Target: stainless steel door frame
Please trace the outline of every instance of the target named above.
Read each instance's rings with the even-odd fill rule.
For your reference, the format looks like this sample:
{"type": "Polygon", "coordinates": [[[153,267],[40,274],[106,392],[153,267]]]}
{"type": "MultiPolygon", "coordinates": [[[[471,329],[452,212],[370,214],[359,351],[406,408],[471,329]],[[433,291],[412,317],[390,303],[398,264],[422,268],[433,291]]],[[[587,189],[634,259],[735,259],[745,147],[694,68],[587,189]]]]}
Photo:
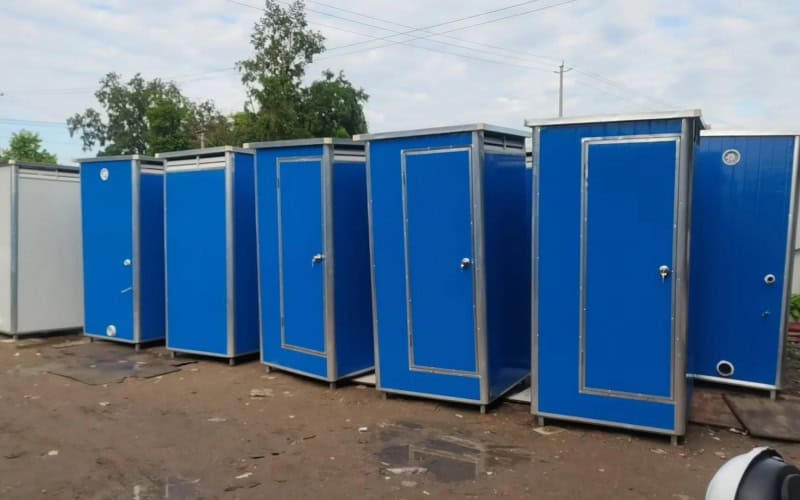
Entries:
{"type": "MultiPolygon", "coordinates": [[[[326,217],[330,211],[325,208],[328,176],[324,174],[324,156],[302,156],[298,157],[277,158],[275,173],[276,177],[277,223],[278,266],[280,321],[281,348],[309,355],[324,357],[328,356],[329,341],[328,336],[328,303],[333,301],[328,300],[328,281],[332,282],[327,275],[327,266],[323,277],[323,317],[326,324],[325,341],[325,351],[320,351],[290,344],[286,341],[285,322],[284,262],[283,251],[283,232],[282,213],[283,199],[281,185],[281,169],[284,164],[315,162],[319,164],[322,199],[320,200],[322,213],[321,218],[323,222],[322,232],[323,252],[328,252],[325,224],[326,217]]],[[[327,265],[327,254],[322,265],[327,265]]],[[[327,370],[330,374],[330,363],[327,370]]]]}
{"type": "Polygon", "coordinates": [[[481,378],[481,366],[485,364],[480,358],[479,337],[477,297],[478,279],[477,272],[479,265],[477,257],[480,253],[476,251],[476,215],[474,207],[481,204],[476,202],[475,181],[475,148],[473,144],[465,146],[450,146],[431,148],[407,149],[401,150],[402,199],[403,219],[404,255],[406,303],[408,366],[409,371],[475,378],[481,378]],[[407,178],[407,157],[414,156],[455,153],[466,152],[469,160],[468,169],[471,206],[470,207],[470,220],[472,227],[472,250],[474,263],[471,268],[473,287],[473,320],[475,327],[473,334],[474,342],[475,364],[476,369],[472,371],[456,370],[417,365],[414,360],[413,325],[413,315],[411,295],[411,276],[409,246],[409,231],[407,178]]]}
{"type": "Polygon", "coordinates": [[[652,134],[643,135],[600,137],[588,137],[582,139],[581,167],[581,211],[579,309],[579,392],[585,394],[655,402],[673,402],[675,398],[675,361],[676,353],[675,344],[677,339],[675,318],[676,308],[677,280],[684,276],[687,270],[678,263],[679,248],[678,241],[678,225],[679,209],[682,201],[679,197],[680,193],[681,138],[680,134],[652,134]],[[670,379],[670,396],[666,398],[657,396],[588,387],[586,383],[586,315],[587,247],[588,205],[590,147],[596,145],[609,145],[655,143],[660,142],[675,142],[675,163],[673,201],[672,255],[675,260],[673,275],[676,279],[671,281],[671,330],[672,336],[670,358],[672,362],[672,375],[670,379]]]}

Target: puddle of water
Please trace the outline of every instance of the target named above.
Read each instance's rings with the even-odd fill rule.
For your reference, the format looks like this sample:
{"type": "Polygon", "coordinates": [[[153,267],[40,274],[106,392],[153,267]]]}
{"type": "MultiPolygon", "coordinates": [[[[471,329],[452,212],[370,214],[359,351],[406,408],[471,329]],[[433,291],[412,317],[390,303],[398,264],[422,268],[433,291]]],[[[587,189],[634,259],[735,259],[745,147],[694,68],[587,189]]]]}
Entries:
{"type": "Polygon", "coordinates": [[[533,456],[530,452],[513,447],[489,445],[459,437],[447,435],[432,435],[421,430],[422,426],[399,425],[384,431],[378,436],[385,445],[377,454],[381,464],[387,464],[391,467],[423,467],[438,481],[448,483],[474,480],[485,476],[491,469],[501,467],[511,467],[517,464],[530,461],[533,456]]]}
{"type": "Polygon", "coordinates": [[[132,493],[132,500],[153,500],[158,499],[181,500],[192,500],[201,496],[199,485],[200,479],[186,479],[178,477],[168,477],[164,481],[154,485],[134,485],[132,493]]]}

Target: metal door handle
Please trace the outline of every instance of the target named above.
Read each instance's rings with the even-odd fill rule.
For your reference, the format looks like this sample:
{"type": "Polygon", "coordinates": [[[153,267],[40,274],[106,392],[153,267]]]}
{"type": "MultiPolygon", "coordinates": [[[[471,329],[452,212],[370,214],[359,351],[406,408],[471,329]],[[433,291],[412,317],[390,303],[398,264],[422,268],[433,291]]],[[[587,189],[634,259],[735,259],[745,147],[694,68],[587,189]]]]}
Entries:
{"type": "Polygon", "coordinates": [[[471,260],[468,258],[463,258],[460,263],[460,267],[463,271],[464,270],[470,267],[471,263],[471,260]]]}
{"type": "Polygon", "coordinates": [[[311,262],[312,262],[312,266],[325,260],[325,256],[321,254],[317,254],[313,256],[311,262]]]}
{"type": "Polygon", "coordinates": [[[121,294],[124,294],[132,291],[132,287],[129,287],[120,291],[121,294]]]}
{"type": "Polygon", "coordinates": [[[665,265],[663,265],[659,267],[659,273],[663,283],[669,275],[670,275],[671,271],[669,267],[665,265]]]}

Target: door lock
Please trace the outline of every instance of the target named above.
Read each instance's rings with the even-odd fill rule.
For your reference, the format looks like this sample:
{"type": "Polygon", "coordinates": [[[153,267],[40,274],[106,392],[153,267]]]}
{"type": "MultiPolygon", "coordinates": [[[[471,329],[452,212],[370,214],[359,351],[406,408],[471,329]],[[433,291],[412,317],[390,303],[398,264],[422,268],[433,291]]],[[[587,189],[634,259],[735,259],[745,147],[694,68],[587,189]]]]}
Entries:
{"type": "Polygon", "coordinates": [[[669,275],[670,275],[671,271],[669,267],[665,265],[663,265],[659,267],[659,274],[661,277],[663,283],[669,275]]]}
{"type": "Polygon", "coordinates": [[[471,260],[468,258],[463,258],[460,263],[460,269],[464,270],[470,267],[471,263],[471,260]]]}
{"type": "Polygon", "coordinates": [[[127,259],[127,258],[123,260],[123,266],[128,267],[130,267],[132,263],[131,259],[127,259]]]}
{"type": "Polygon", "coordinates": [[[325,257],[325,256],[321,254],[317,254],[313,256],[311,260],[312,266],[321,262],[324,261],[325,257]]]}

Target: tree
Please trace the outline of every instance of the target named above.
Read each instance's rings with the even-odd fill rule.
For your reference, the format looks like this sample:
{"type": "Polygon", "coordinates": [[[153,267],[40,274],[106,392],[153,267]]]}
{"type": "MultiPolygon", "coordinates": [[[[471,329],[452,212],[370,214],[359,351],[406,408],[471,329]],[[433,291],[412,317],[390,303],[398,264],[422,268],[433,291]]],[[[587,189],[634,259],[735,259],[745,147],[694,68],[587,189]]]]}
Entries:
{"type": "Polygon", "coordinates": [[[71,135],[79,134],[83,142],[84,151],[99,147],[99,156],[127,154],[149,154],[199,147],[205,128],[212,122],[216,128],[230,127],[230,123],[215,107],[211,100],[196,104],[183,95],[175,83],[156,79],[146,81],[139,73],[127,82],[122,82],[119,74],[110,73],[100,80],[100,89],[94,94],[103,109],[103,113],[91,108],[66,120],[71,135]]]}
{"type": "Polygon", "coordinates": [[[39,134],[25,130],[21,130],[11,135],[8,148],[4,151],[0,151],[0,161],[5,162],[12,160],[33,162],[51,164],[57,164],[57,157],[41,147],[42,140],[39,134]]]}
{"type": "Polygon", "coordinates": [[[331,70],[325,70],[323,74],[323,79],[313,82],[304,92],[304,119],[307,129],[312,136],[323,137],[339,137],[348,138],[357,133],[367,132],[367,125],[363,109],[363,105],[369,97],[363,89],[357,89],[345,78],[344,73],[340,72],[337,77],[331,70]]]}
{"type": "Polygon", "coordinates": [[[239,140],[234,128],[235,123],[233,119],[221,113],[216,107],[213,101],[207,100],[193,106],[191,115],[188,120],[188,128],[187,133],[193,139],[192,143],[194,147],[209,147],[240,144],[245,141],[239,140]]]}
{"type": "Polygon", "coordinates": [[[307,67],[315,57],[324,51],[324,38],[322,34],[309,28],[306,18],[304,1],[296,0],[285,8],[280,6],[276,0],[265,0],[264,14],[254,26],[250,41],[255,53],[251,58],[237,63],[248,97],[243,116],[234,119],[235,126],[246,127],[236,133],[250,141],[299,138],[320,135],[348,136],[367,131],[362,107],[369,97],[363,90],[354,88],[341,71],[337,77],[329,70],[323,73],[323,80],[314,82],[307,88],[302,87],[307,67]]]}

